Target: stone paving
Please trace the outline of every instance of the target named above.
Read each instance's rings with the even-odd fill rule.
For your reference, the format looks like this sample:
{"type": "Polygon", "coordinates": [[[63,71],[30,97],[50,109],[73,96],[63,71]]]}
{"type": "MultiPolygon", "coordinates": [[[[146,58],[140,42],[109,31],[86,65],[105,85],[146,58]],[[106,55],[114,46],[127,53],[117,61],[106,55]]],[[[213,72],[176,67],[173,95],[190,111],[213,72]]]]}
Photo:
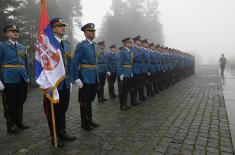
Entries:
{"type": "Polygon", "coordinates": [[[140,155],[149,154],[208,154],[234,154],[229,125],[222,89],[221,82],[217,68],[213,66],[201,66],[197,68],[197,73],[190,77],[161,92],[153,98],[149,98],[145,103],[124,112],[119,110],[119,103],[118,99],[111,99],[105,104],[98,104],[96,100],[93,105],[94,109],[94,119],[102,125],[100,127],[88,132],[80,128],[79,104],[77,102],[77,89],[74,85],[71,102],[67,115],[67,129],[69,133],[73,134],[77,137],[76,141],[69,143],[63,148],[55,149],[50,145],[48,128],[42,105],[42,96],[39,90],[35,88],[30,90],[24,113],[25,122],[31,126],[29,130],[21,132],[17,134],[9,135],[6,132],[5,122],[3,115],[2,103],[0,103],[0,154],[59,154],[105,155],[134,154],[140,155]]]}

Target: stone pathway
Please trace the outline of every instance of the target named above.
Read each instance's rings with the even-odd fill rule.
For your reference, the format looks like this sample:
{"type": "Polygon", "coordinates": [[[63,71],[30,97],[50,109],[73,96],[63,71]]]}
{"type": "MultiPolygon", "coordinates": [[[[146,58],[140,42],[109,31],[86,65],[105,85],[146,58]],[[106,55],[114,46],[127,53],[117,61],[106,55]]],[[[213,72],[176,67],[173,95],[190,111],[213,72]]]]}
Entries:
{"type": "Polygon", "coordinates": [[[29,94],[24,113],[25,122],[31,126],[29,130],[21,132],[17,134],[9,135],[6,132],[5,122],[3,115],[2,103],[0,103],[0,154],[73,154],[98,155],[111,154],[109,155],[130,154],[140,155],[149,154],[214,154],[234,154],[226,108],[219,73],[216,67],[212,66],[201,66],[197,68],[197,73],[190,77],[161,92],[153,98],[149,98],[146,102],[125,112],[119,110],[119,103],[118,99],[110,100],[105,104],[99,104],[94,101],[94,119],[102,125],[100,127],[89,132],[82,130],[80,126],[79,104],[77,102],[77,89],[74,85],[71,102],[67,115],[67,129],[69,133],[74,134],[77,138],[76,142],[67,143],[65,148],[55,149],[50,145],[48,128],[42,105],[42,95],[38,89],[32,89],[29,94]]]}

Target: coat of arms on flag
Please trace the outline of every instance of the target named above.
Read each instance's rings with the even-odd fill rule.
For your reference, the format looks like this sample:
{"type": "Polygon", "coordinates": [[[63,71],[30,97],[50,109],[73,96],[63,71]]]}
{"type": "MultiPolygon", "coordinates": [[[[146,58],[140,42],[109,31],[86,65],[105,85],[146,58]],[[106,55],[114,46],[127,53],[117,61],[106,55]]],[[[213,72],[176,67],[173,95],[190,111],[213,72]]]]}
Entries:
{"type": "Polygon", "coordinates": [[[57,88],[61,81],[63,81],[65,77],[65,72],[63,60],[61,53],[55,38],[50,24],[46,7],[46,2],[45,0],[41,0],[41,14],[39,30],[37,39],[36,43],[35,60],[35,78],[37,83],[43,91],[43,92],[49,100],[53,103],[57,103],[59,100],[59,96],[57,88]]]}

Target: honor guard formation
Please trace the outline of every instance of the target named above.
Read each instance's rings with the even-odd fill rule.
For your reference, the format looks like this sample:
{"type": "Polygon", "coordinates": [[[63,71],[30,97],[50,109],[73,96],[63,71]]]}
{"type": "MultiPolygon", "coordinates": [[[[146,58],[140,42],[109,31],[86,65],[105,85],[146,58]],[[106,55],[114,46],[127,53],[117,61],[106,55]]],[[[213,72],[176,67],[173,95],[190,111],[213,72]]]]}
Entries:
{"type": "MultiPolygon", "coordinates": [[[[120,102],[120,110],[125,111],[131,110],[131,106],[137,106],[145,103],[147,98],[153,97],[160,92],[190,75],[194,74],[195,60],[194,56],[176,49],[165,47],[156,43],[149,42],[148,39],[142,39],[141,36],[132,36],[133,38],[127,37],[122,40],[123,46],[119,48],[114,44],[110,45],[107,49],[105,41],[100,41],[97,45],[94,41],[96,29],[94,23],[89,23],[82,26],[81,30],[87,38],[77,44],[74,52],[71,52],[72,48],[70,43],[64,39],[66,24],[63,18],[55,17],[49,22],[60,50],[63,60],[65,71],[65,78],[59,84],[57,88],[60,97],[58,104],[54,104],[54,116],[56,129],[57,147],[64,147],[64,141],[73,141],[77,138],[67,133],[66,128],[66,113],[69,106],[71,89],[73,84],[78,85],[78,101],[80,105],[81,127],[85,130],[89,131],[100,126],[92,117],[92,103],[97,95],[98,99],[98,103],[108,103],[108,97],[104,95],[106,80],[107,79],[108,90],[110,98],[119,98],[120,102]]],[[[19,130],[24,130],[30,128],[23,122],[23,106],[27,96],[27,91],[29,80],[28,53],[26,47],[18,42],[20,32],[19,27],[13,25],[9,25],[4,28],[4,32],[8,39],[7,41],[0,43],[0,62],[1,68],[0,89],[3,95],[4,115],[6,119],[7,133],[19,133],[19,130]]],[[[53,140],[55,135],[53,128],[51,102],[44,94],[43,101],[44,109],[48,124],[52,144],[55,145],[53,140]]]]}

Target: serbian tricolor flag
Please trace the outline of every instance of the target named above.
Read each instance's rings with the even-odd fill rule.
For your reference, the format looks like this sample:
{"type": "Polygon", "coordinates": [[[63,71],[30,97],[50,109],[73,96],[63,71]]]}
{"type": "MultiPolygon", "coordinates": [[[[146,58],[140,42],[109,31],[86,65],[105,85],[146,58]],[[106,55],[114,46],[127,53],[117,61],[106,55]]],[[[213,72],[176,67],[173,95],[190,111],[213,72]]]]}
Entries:
{"type": "Polygon", "coordinates": [[[59,94],[57,88],[58,85],[64,80],[65,76],[65,72],[63,60],[56,38],[54,36],[49,20],[46,5],[46,0],[41,0],[41,14],[40,21],[39,30],[36,43],[35,60],[35,78],[37,83],[43,91],[43,92],[49,100],[53,103],[58,103],[59,99],[59,94]]]}

